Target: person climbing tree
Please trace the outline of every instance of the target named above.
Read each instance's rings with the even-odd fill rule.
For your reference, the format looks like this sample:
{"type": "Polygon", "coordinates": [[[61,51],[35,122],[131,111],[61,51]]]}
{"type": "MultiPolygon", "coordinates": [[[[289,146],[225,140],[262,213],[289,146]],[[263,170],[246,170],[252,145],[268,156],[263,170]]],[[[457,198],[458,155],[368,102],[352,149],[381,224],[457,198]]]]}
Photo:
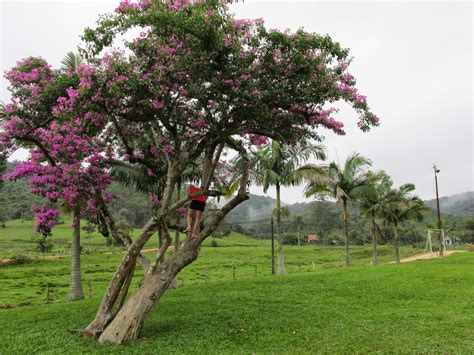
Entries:
{"type": "MultiPolygon", "coordinates": [[[[203,194],[192,198],[190,205],[188,209],[187,219],[187,223],[185,233],[191,232],[191,238],[194,238],[199,230],[200,224],[202,218],[202,214],[205,208],[206,202],[206,198],[203,194]],[[193,218],[195,218],[194,225],[193,224],[193,218]]],[[[190,185],[188,189],[188,195],[192,196],[201,190],[194,185],[190,185]]]]}

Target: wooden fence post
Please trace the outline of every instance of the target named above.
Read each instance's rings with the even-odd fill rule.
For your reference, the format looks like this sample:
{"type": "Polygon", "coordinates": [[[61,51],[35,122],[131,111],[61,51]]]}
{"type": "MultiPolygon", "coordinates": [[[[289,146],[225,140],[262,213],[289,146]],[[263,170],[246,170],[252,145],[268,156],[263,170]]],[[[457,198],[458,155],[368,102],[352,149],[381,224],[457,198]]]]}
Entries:
{"type": "Polygon", "coordinates": [[[91,279],[88,280],[88,284],[89,298],[93,297],[92,296],[92,288],[91,279]]]}
{"type": "Polygon", "coordinates": [[[236,269],[235,265],[232,265],[233,273],[232,272],[233,280],[236,280],[236,269]]]}
{"type": "Polygon", "coordinates": [[[49,282],[47,282],[46,285],[46,298],[48,304],[50,301],[50,293],[49,282]]]}

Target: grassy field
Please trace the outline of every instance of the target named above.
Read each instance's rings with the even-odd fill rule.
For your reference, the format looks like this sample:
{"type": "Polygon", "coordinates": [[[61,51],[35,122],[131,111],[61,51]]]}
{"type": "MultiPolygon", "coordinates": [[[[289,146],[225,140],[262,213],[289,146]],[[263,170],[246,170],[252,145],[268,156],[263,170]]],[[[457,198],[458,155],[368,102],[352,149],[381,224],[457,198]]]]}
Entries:
{"type": "MultiPolygon", "coordinates": [[[[184,286],[227,281],[232,281],[234,267],[237,280],[250,279],[271,275],[271,246],[269,240],[256,240],[233,232],[230,236],[217,240],[218,247],[211,247],[212,237],[204,242],[199,259],[183,271],[179,277],[180,285],[184,282],[184,286]]],[[[43,305],[47,302],[52,303],[67,303],[70,273],[70,257],[66,255],[54,260],[40,257],[24,265],[10,265],[0,267],[0,308],[9,308],[33,305],[43,305]],[[49,291],[49,301],[46,292],[47,287],[49,291]]],[[[105,289],[123,254],[123,249],[119,247],[103,247],[103,236],[97,235],[90,239],[97,243],[102,242],[102,247],[92,248],[97,252],[81,255],[83,281],[85,293],[89,294],[89,284],[93,295],[100,294],[105,289]]],[[[287,271],[291,273],[309,273],[328,268],[340,268],[344,266],[344,252],[342,247],[306,246],[284,246],[287,271]]],[[[371,251],[369,246],[352,246],[351,253],[354,265],[371,265],[371,251]]],[[[393,260],[393,248],[383,245],[380,249],[380,261],[385,262],[393,260]]],[[[17,237],[15,247],[21,253],[21,246],[33,244],[24,234],[22,239],[17,237]]],[[[402,247],[402,256],[407,256],[420,252],[410,247],[402,247]]],[[[11,242],[16,240],[0,234],[0,248],[5,241],[11,242]]],[[[61,225],[54,231],[56,235],[67,228],[61,225]]],[[[135,283],[139,279],[141,272],[137,269],[135,283]]],[[[156,247],[156,240],[147,246],[156,247]]],[[[11,228],[0,230],[11,232],[11,228]]],[[[153,253],[148,254],[153,258],[153,253]]]]}
{"type": "MultiPolygon", "coordinates": [[[[158,350],[163,353],[351,353],[381,352],[470,353],[474,347],[474,253],[465,253],[444,258],[399,265],[371,266],[371,246],[351,246],[353,268],[345,268],[343,247],[307,246],[284,246],[288,276],[271,276],[270,241],[252,239],[236,233],[217,240],[218,247],[211,247],[212,237],[205,241],[199,259],[180,274],[180,288],[168,291],[151,314],[139,340],[123,346],[99,346],[95,341],[68,334],[67,329],[85,326],[93,317],[103,292],[124,252],[120,247],[105,247],[104,238],[96,233],[90,239],[92,253],[81,255],[83,277],[86,300],[67,302],[70,267],[70,256],[63,256],[59,259],[35,258],[26,264],[0,266],[0,354],[40,352],[45,353],[154,353],[158,350]],[[88,284],[93,287],[89,298],[88,284]],[[232,279],[235,267],[236,280],[232,279]],[[50,292],[47,300],[46,287],[50,292]]],[[[35,245],[31,240],[32,222],[13,221],[0,231],[0,246],[5,256],[29,253],[35,245]],[[11,251],[4,251],[9,244],[11,251]]],[[[69,241],[70,226],[66,223],[55,228],[53,238],[58,249],[69,241]]],[[[381,263],[393,260],[394,252],[390,246],[380,246],[381,263]]],[[[410,247],[402,247],[402,258],[421,251],[410,247]]],[[[141,272],[138,268],[134,283],[138,282],[141,272]]],[[[147,246],[156,246],[156,239],[147,246]]]]}
{"type": "MultiPolygon", "coordinates": [[[[166,293],[148,319],[140,339],[124,346],[98,345],[95,341],[67,333],[66,329],[84,326],[92,319],[100,299],[98,292],[92,298],[71,303],[28,306],[0,311],[0,354],[37,352],[53,354],[68,353],[201,353],[347,353],[472,353],[474,346],[474,253],[463,253],[444,258],[397,265],[368,266],[334,269],[321,269],[308,273],[296,273],[278,277],[266,276],[251,279],[186,286],[166,293]]],[[[16,267],[8,267],[3,273],[12,274],[16,267]]]]}
{"type": "MultiPolygon", "coordinates": [[[[34,221],[23,220],[15,220],[6,222],[6,228],[0,228],[0,259],[9,257],[20,254],[33,255],[41,255],[35,251],[36,244],[33,242],[34,236],[34,221]]],[[[72,232],[71,227],[71,219],[67,216],[63,218],[64,223],[56,226],[53,230],[53,235],[50,237],[54,244],[53,254],[61,252],[69,252],[71,236],[72,232]]],[[[108,251],[113,249],[106,246],[106,239],[97,231],[92,232],[89,239],[87,232],[81,230],[81,236],[82,244],[84,249],[91,249],[97,251],[108,251]]],[[[156,246],[156,240],[151,240],[148,246],[156,246]]],[[[140,230],[134,230],[134,236],[140,230]]],[[[82,220],[81,227],[86,226],[82,220]]]]}

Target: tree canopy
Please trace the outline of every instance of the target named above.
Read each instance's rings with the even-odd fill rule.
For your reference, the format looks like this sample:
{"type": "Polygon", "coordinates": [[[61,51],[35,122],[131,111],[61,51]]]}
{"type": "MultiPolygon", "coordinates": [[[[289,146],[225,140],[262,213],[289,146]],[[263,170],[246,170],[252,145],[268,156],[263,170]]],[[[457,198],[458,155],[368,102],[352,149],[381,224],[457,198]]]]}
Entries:
{"type": "MultiPolygon", "coordinates": [[[[226,214],[247,198],[248,155],[252,146],[261,146],[271,138],[289,146],[305,139],[320,140],[322,127],[344,135],[343,123],[332,117],[336,110],[330,106],[340,100],[348,102],[359,115],[358,126],[364,131],[378,124],[378,118],[370,111],[365,97],[357,92],[355,78],[347,71],[351,60],[349,52],[329,37],[305,32],[301,29],[295,32],[266,29],[263,20],[235,19],[225,4],[215,0],[202,2],[184,1],[169,2],[142,0],[137,3],[125,0],[113,12],[102,16],[94,29],[85,29],[81,53],[84,63],[55,70],[41,58],[27,57],[6,73],[13,99],[5,106],[6,122],[0,135],[0,151],[7,156],[18,147],[30,148],[30,158],[5,177],[13,179],[28,177],[32,191],[50,201],[63,200],[74,205],[80,204],[93,215],[107,215],[102,209],[112,197],[104,192],[112,180],[110,169],[113,164],[142,171],[157,181],[150,196],[155,212],[136,239],[127,243],[128,249],[104,296],[96,318],[87,328],[92,332],[102,332],[101,341],[120,342],[137,337],[146,315],[179,270],[197,258],[201,243],[217,226],[226,214]],[[173,202],[173,192],[190,165],[200,162],[201,187],[208,196],[216,193],[212,188],[222,182],[214,171],[227,150],[234,150],[242,162],[229,171],[229,176],[238,176],[238,192],[212,217],[194,240],[187,239],[182,249],[175,252],[174,257],[164,260],[163,256],[171,241],[168,228],[170,216],[193,196],[173,202]],[[142,247],[158,229],[165,239],[153,262],[140,254],[142,247]],[[145,269],[144,284],[124,303],[137,258],[145,269]],[[136,30],[141,32],[134,40],[124,41],[123,49],[115,49],[116,41],[136,30]]],[[[47,235],[58,213],[46,204],[37,209],[40,230],[47,235]]]]}

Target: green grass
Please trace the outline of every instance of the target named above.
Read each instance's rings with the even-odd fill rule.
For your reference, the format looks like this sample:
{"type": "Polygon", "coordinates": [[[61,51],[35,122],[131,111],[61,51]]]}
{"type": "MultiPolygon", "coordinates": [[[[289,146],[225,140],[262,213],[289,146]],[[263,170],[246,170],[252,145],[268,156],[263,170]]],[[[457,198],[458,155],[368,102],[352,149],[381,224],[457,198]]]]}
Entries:
{"type": "MultiPolygon", "coordinates": [[[[210,247],[210,239],[206,240],[198,259],[180,274],[180,283],[184,282],[185,286],[206,283],[206,276],[208,283],[231,281],[233,277],[233,267],[235,267],[237,279],[250,279],[255,278],[255,270],[258,277],[271,275],[271,256],[270,241],[264,240],[255,240],[233,232],[230,236],[217,240],[218,248],[210,247]]],[[[19,307],[29,305],[44,305],[46,301],[46,285],[49,285],[51,302],[56,303],[66,302],[68,293],[70,273],[70,257],[66,256],[61,259],[51,260],[38,258],[25,265],[9,265],[0,267],[0,307],[19,307]]],[[[289,273],[309,273],[323,269],[344,267],[344,251],[342,247],[310,246],[284,246],[286,266],[289,273]]],[[[91,282],[93,295],[103,292],[114,272],[123,254],[123,250],[119,248],[110,248],[99,253],[83,254],[81,258],[84,289],[88,294],[87,284],[91,282]]],[[[354,265],[369,265],[371,261],[371,252],[370,247],[352,246],[351,253],[354,265]]],[[[393,248],[383,245],[380,249],[380,258],[382,262],[393,261],[393,248]]],[[[419,251],[406,246],[402,251],[402,256],[407,256],[419,251]]],[[[141,273],[138,267],[135,282],[140,278],[141,273]]],[[[150,258],[155,253],[149,253],[150,258]]]]}
{"type": "Polygon", "coordinates": [[[28,353],[35,352],[55,354],[67,353],[213,353],[369,353],[450,353],[469,354],[474,348],[474,253],[462,253],[445,258],[397,265],[384,265],[377,267],[362,266],[336,269],[321,269],[308,273],[297,273],[284,276],[263,276],[251,279],[195,285],[168,291],[153,310],[145,325],[141,339],[122,346],[98,345],[94,340],[68,334],[65,329],[82,327],[92,319],[99,303],[99,294],[95,294],[93,298],[71,303],[24,307],[0,311],[0,353],[28,353]]]}
{"type": "MultiPolygon", "coordinates": [[[[469,353],[474,347],[474,302],[474,253],[457,254],[448,258],[397,265],[370,266],[371,256],[370,246],[350,246],[354,267],[345,269],[343,247],[310,246],[284,246],[288,276],[271,276],[270,241],[253,239],[236,233],[217,240],[218,248],[211,247],[212,237],[205,241],[199,259],[180,274],[180,283],[184,277],[184,287],[168,291],[155,308],[146,323],[141,339],[123,346],[100,346],[95,341],[68,334],[65,329],[83,327],[93,318],[101,297],[123,254],[123,249],[116,247],[105,247],[104,238],[95,232],[91,239],[93,253],[81,255],[85,295],[88,295],[87,282],[92,284],[92,297],[76,302],[67,302],[70,267],[70,257],[54,260],[36,259],[27,264],[0,266],[0,354],[37,352],[46,353],[120,353],[248,353],[352,353],[356,352],[469,353]],[[50,289],[51,300],[46,300],[46,284],[50,289]],[[232,278],[233,266],[236,270],[237,281],[232,278]]],[[[31,241],[32,222],[12,221],[6,229],[0,229],[0,245],[3,255],[25,254],[34,245],[31,241]],[[5,252],[5,245],[13,246],[13,252],[5,252]]],[[[70,229],[68,221],[54,229],[53,239],[59,248],[58,240],[69,240],[70,229]]],[[[380,246],[380,262],[393,261],[394,253],[390,246],[380,246]]],[[[402,247],[402,257],[421,252],[410,247],[402,247]]],[[[137,283],[142,273],[138,268],[133,284],[137,283]]],[[[156,247],[156,237],[147,245],[156,247]]]]}
{"type": "MultiPolygon", "coordinates": [[[[30,220],[13,220],[6,222],[6,228],[0,228],[0,259],[9,257],[20,254],[24,254],[34,256],[41,255],[35,251],[36,244],[33,242],[34,234],[34,221],[30,220]]],[[[54,248],[52,254],[56,254],[59,252],[64,252],[68,253],[70,249],[70,243],[72,231],[71,226],[71,220],[69,216],[62,217],[64,223],[58,225],[53,229],[51,239],[54,244],[54,248]]],[[[96,230],[89,238],[86,232],[81,229],[81,237],[83,248],[95,251],[109,251],[114,249],[105,245],[106,239],[96,230]]],[[[150,247],[156,245],[156,240],[151,240],[149,243],[150,247]]],[[[137,235],[140,231],[137,229],[133,231],[133,235],[137,235]]],[[[81,227],[85,226],[85,222],[82,220],[81,227]]]]}

